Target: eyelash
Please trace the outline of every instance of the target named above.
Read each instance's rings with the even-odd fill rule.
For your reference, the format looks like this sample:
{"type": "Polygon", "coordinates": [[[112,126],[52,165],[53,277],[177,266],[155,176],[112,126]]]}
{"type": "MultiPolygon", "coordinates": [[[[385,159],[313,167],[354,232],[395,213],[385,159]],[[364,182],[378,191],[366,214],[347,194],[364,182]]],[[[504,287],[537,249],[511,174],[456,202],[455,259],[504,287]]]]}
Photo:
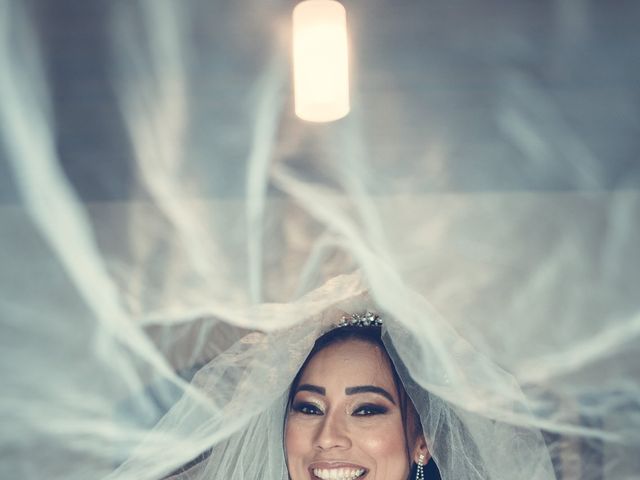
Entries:
{"type": "Polygon", "coordinates": [[[301,413],[305,415],[322,415],[323,413],[317,405],[311,403],[305,402],[296,403],[292,406],[292,410],[296,412],[301,413]]]}
{"type": "MultiPolygon", "coordinates": [[[[365,417],[384,414],[388,412],[387,408],[379,405],[371,404],[364,404],[355,409],[352,414],[354,416],[365,417]]],[[[318,406],[314,404],[306,402],[300,402],[295,404],[291,407],[293,411],[306,415],[322,415],[324,414],[318,406]]]]}
{"type": "Polygon", "coordinates": [[[353,415],[358,416],[368,416],[379,415],[387,413],[388,409],[382,406],[373,404],[365,404],[360,406],[354,410],[353,415]]]}

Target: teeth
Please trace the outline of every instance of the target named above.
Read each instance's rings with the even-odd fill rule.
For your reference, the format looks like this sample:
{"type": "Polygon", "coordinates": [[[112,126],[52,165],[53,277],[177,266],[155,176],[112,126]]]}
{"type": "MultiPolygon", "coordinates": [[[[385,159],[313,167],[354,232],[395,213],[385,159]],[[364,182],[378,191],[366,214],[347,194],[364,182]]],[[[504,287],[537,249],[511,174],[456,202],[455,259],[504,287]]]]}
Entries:
{"type": "Polygon", "coordinates": [[[312,469],[315,476],[323,480],[352,480],[357,478],[363,475],[365,470],[364,469],[342,468],[335,469],[312,469]]]}

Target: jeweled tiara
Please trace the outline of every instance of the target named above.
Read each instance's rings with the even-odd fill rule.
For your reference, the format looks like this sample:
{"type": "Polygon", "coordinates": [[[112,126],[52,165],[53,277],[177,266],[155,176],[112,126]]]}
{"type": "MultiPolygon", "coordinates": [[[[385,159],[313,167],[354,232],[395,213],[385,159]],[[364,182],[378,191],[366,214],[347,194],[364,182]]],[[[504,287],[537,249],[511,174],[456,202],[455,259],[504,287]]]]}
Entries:
{"type": "Polygon", "coordinates": [[[364,313],[355,313],[350,315],[346,315],[342,317],[342,321],[336,325],[336,328],[344,327],[348,326],[361,327],[377,327],[382,326],[383,322],[381,318],[378,314],[371,312],[366,312],[364,313]]]}

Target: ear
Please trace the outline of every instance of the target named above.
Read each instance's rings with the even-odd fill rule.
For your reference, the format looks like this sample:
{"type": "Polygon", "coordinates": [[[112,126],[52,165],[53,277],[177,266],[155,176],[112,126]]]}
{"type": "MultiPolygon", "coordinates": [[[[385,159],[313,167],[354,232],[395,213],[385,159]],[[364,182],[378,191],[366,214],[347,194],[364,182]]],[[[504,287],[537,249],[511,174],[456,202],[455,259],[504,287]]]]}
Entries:
{"type": "Polygon", "coordinates": [[[425,464],[431,459],[431,455],[428,449],[424,435],[420,434],[416,439],[412,453],[411,458],[414,463],[418,463],[421,455],[423,456],[423,464],[425,464]]]}

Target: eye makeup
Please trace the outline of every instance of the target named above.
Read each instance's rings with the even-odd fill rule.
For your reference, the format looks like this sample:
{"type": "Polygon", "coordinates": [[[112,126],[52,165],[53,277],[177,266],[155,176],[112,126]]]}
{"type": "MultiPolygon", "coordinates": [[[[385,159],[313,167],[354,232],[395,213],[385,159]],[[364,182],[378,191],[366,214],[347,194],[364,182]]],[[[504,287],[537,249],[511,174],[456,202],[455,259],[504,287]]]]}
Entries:
{"type": "Polygon", "coordinates": [[[300,399],[302,400],[293,400],[291,407],[291,411],[295,413],[299,413],[305,415],[324,415],[324,409],[320,403],[308,400],[300,399]]]}
{"type": "Polygon", "coordinates": [[[353,409],[352,414],[354,416],[367,417],[386,414],[390,410],[386,407],[381,405],[369,403],[359,405],[353,409]]]}

